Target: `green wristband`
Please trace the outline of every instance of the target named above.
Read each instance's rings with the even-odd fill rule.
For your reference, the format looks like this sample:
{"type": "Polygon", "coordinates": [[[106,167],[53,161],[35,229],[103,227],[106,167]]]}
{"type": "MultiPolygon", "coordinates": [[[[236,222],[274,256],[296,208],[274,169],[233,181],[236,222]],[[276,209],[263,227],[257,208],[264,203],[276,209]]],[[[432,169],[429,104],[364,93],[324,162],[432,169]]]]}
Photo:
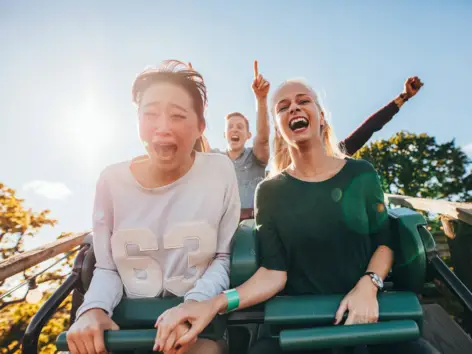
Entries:
{"type": "Polygon", "coordinates": [[[228,301],[228,303],[227,308],[225,313],[228,313],[235,310],[239,307],[240,301],[239,294],[236,289],[228,289],[230,290],[226,290],[222,293],[224,293],[228,301]]]}

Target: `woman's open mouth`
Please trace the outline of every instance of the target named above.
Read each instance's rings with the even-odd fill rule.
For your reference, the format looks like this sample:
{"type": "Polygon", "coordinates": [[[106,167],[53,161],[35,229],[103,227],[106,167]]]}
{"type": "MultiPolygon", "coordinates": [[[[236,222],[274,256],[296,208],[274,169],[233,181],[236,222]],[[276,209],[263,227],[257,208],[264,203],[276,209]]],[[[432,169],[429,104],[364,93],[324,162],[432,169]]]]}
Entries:
{"type": "Polygon", "coordinates": [[[167,144],[154,143],[154,149],[158,157],[163,160],[169,160],[173,159],[176,153],[177,149],[177,145],[175,144],[171,144],[165,143],[167,144]]]}
{"type": "Polygon", "coordinates": [[[297,133],[300,132],[304,131],[309,125],[309,120],[304,117],[293,117],[289,122],[289,127],[292,131],[297,133]]]}

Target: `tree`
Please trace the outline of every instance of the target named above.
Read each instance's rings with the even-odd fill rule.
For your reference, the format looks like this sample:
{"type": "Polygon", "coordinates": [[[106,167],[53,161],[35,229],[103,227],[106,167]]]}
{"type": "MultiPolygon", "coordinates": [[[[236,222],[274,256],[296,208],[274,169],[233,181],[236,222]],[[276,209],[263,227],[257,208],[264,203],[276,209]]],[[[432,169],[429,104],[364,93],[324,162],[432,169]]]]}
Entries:
{"type": "Polygon", "coordinates": [[[419,135],[401,131],[387,140],[375,141],[359,150],[354,157],[368,160],[375,166],[381,178],[385,192],[410,196],[437,199],[444,199],[458,201],[472,201],[472,189],[471,176],[466,177],[467,169],[472,162],[463,151],[455,145],[455,140],[443,143],[437,143],[435,138],[423,133],[419,135]]]}
{"type": "MultiPolygon", "coordinates": [[[[24,200],[17,197],[14,190],[0,183],[0,261],[24,251],[24,243],[25,237],[34,237],[37,232],[45,226],[55,226],[57,221],[49,218],[49,210],[44,210],[38,213],[26,209],[23,205],[24,200]]],[[[51,268],[51,272],[45,273],[37,278],[36,283],[49,285],[40,304],[26,304],[24,297],[8,296],[0,302],[0,354],[21,354],[21,340],[28,324],[34,314],[63,279],[65,274],[70,268],[74,255],[70,255],[57,267],[51,268]]],[[[65,299],[52,319],[43,329],[39,339],[40,352],[44,354],[55,353],[56,349],[54,343],[58,334],[69,326],[69,313],[71,306],[71,296],[65,299]]],[[[22,273],[14,283],[18,283],[37,274],[41,266],[36,266],[22,273]]],[[[9,280],[0,282],[0,295],[5,294],[14,284],[9,280]]],[[[64,234],[58,237],[66,236],[64,234]]]]}

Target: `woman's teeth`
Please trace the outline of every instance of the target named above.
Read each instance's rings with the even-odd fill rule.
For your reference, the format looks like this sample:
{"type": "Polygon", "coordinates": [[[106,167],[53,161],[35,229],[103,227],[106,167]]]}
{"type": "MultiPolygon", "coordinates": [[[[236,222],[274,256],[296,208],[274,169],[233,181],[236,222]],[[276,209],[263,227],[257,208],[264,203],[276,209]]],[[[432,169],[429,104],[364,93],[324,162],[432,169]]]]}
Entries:
{"type": "Polygon", "coordinates": [[[292,131],[297,131],[295,130],[302,129],[308,127],[309,123],[307,119],[303,117],[298,117],[300,118],[296,118],[292,119],[289,123],[289,126],[292,131]]]}

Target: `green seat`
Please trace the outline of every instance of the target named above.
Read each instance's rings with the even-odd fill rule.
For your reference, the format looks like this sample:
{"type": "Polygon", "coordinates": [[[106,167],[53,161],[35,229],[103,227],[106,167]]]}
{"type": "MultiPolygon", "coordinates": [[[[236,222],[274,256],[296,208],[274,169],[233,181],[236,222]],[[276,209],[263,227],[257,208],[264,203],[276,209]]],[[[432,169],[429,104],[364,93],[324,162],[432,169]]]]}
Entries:
{"type": "Polygon", "coordinates": [[[419,338],[423,322],[423,311],[416,295],[410,292],[380,293],[378,297],[379,305],[379,322],[374,324],[345,326],[341,325],[333,326],[335,314],[344,295],[324,295],[290,296],[277,297],[267,302],[265,308],[264,323],[270,325],[270,329],[274,336],[279,336],[280,345],[285,350],[311,350],[343,346],[354,346],[360,344],[378,344],[386,342],[404,341],[419,338]]]}
{"type": "MultiPolygon", "coordinates": [[[[295,325],[302,326],[308,326],[327,325],[332,324],[335,318],[335,314],[344,295],[305,295],[303,296],[285,296],[277,297],[268,301],[265,306],[264,323],[283,327],[295,325]]],[[[387,321],[408,319],[417,322],[419,329],[422,326],[423,314],[421,306],[417,297],[414,293],[408,292],[393,292],[391,293],[382,293],[378,295],[379,309],[379,321],[387,321]]]]}
{"type": "Polygon", "coordinates": [[[303,350],[312,350],[348,346],[354,346],[364,344],[368,345],[407,341],[415,339],[419,337],[419,330],[416,322],[412,320],[399,320],[397,321],[381,322],[373,324],[364,324],[348,326],[337,326],[301,329],[295,330],[283,330],[280,334],[279,340],[281,347],[284,351],[303,350]]]}
{"type": "Polygon", "coordinates": [[[233,288],[242,284],[246,281],[256,272],[259,267],[258,247],[255,235],[255,229],[246,223],[242,223],[236,232],[233,241],[231,254],[230,273],[230,286],[233,288]]]}
{"type": "Polygon", "coordinates": [[[390,277],[396,290],[406,290],[418,293],[422,290],[426,278],[427,262],[427,249],[435,249],[434,240],[426,229],[426,219],[420,214],[412,210],[404,208],[390,209],[389,213],[394,239],[393,249],[394,251],[394,263],[390,277]]]}

